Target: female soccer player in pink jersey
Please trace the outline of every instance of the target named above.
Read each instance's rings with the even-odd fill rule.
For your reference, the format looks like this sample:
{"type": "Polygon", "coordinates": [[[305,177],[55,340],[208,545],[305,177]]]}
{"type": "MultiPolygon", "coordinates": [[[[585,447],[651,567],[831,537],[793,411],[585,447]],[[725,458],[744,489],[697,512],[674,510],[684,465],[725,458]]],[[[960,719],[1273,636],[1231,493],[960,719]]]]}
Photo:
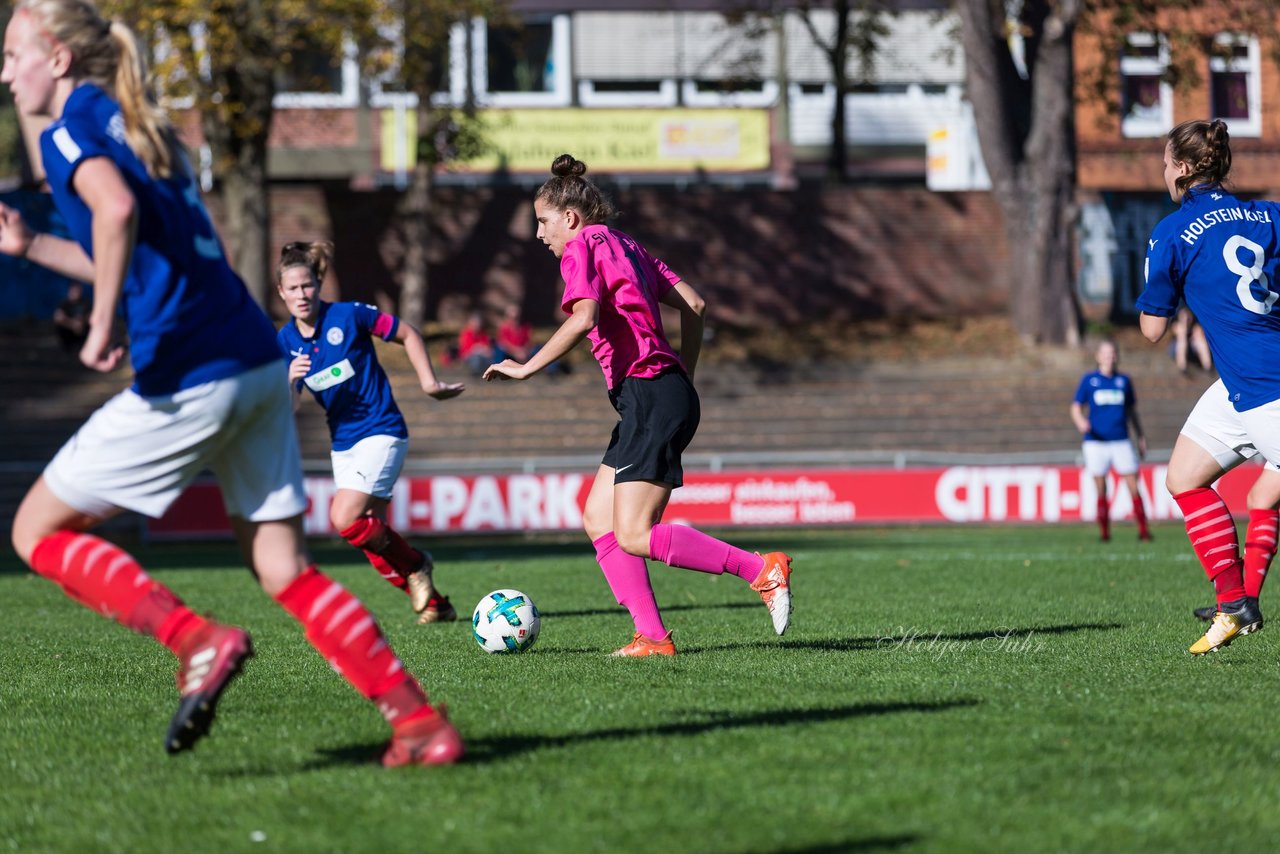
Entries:
{"type": "Polygon", "coordinates": [[[610,201],[584,176],[587,166],[566,153],[554,160],[551,177],[538,189],[534,203],[539,237],[560,260],[565,286],[561,304],[568,318],[544,346],[524,364],[508,359],[487,368],[483,379],[526,379],[561,358],[586,337],[605,375],[611,402],[620,416],[584,508],[584,527],[595,547],[597,559],[617,601],[631,612],[636,631],[631,642],[612,653],[617,656],[675,655],[676,649],[661,618],[648,575],[646,558],[682,568],[740,577],[761,595],[779,636],[788,629],[792,609],[790,556],[777,551],[763,556],[739,549],[689,527],[661,523],[672,490],[682,484],[681,454],[694,436],[700,417],[699,401],[692,380],[700,350],[705,304],[697,292],[632,238],[603,224],[615,213],[610,201]],[[681,351],[678,357],[664,335],[659,304],[675,308],[681,315],[681,351]]]}
{"type": "Polygon", "coordinates": [[[333,245],[327,242],[285,244],[277,268],[278,291],[293,319],[276,333],[280,350],[289,365],[289,380],[296,396],[306,387],[326,413],[332,441],[331,457],[336,489],[330,508],[331,524],[347,542],[361,550],[383,579],[407,593],[421,624],[457,620],[456,608],[434,589],[432,556],[409,545],[386,521],[389,502],[408,450],[408,430],[373,344],[373,336],[403,344],[424,393],[436,400],[448,400],[464,392],[465,384],[439,382],[419,330],[399,318],[366,304],[353,302],[328,303],[320,299],[320,289],[332,259],[333,245]]]}
{"type": "Polygon", "coordinates": [[[105,403],[65,444],[26,495],[13,522],[12,540],[19,557],[76,601],[158,641],[178,656],[180,701],[164,742],[168,753],[187,751],[209,731],[223,690],[253,653],[248,633],[192,612],[169,588],[151,578],[130,554],[86,530],[126,509],[159,517],[205,467],[215,472],[243,556],[266,592],[303,625],[307,639],[391,723],[394,737],[382,760],[387,765],[448,763],[462,756],[463,742],[395,655],[365,605],[313,566],[302,538],[301,515],[306,505],[296,433],[274,330],[224,256],[171,123],[149,100],[138,46],[127,26],[104,20],[89,0],[20,0],[5,31],[2,80],[25,116],[53,119],[39,140],[48,184],[74,239],[32,232],[15,211],[0,204],[0,250],[42,264],[70,278],[94,283],[95,300],[81,360],[93,370],[112,371],[124,357],[113,333],[118,307],[124,307],[135,379],[133,386],[105,403]]]}

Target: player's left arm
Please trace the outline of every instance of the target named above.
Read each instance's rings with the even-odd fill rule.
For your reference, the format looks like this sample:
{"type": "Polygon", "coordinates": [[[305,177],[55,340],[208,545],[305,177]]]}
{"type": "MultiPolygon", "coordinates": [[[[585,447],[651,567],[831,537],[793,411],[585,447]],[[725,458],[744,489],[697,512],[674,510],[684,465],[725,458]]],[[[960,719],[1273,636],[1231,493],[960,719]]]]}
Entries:
{"type": "Polygon", "coordinates": [[[436,375],[423,337],[417,328],[399,319],[392,340],[405,346],[406,354],[417,375],[423,390],[427,395],[437,400],[444,400],[458,396],[465,390],[465,383],[442,383],[436,375]]]}
{"type": "Polygon", "coordinates": [[[512,379],[522,380],[539,372],[553,362],[563,358],[586,337],[598,323],[599,304],[595,299],[579,298],[573,304],[570,315],[544,345],[526,363],[522,364],[512,359],[507,359],[486,369],[483,376],[486,381],[512,379]]]}
{"type": "Polygon", "coordinates": [[[74,189],[92,212],[93,273],[94,297],[90,318],[90,331],[79,356],[85,365],[101,372],[112,371],[123,358],[124,348],[113,344],[113,327],[136,237],[138,203],[115,164],[107,158],[99,156],[85,159],[76,170],[72,181],[74,189]]]}
{"type": "Polygon", "coordinates": [[[704,330],[705,302],[692,286],[681,280],[663,294],[660,302],[679,311],[681,319],[680,336],[680,358],[690,379],[693,378],[700,352],[704,330]]]}
{"type": "Polygon", "coordinates": [[[93,261],[76,241],[43,232],[37,232],[29,227],[18,210],[0,202],[0,253],[27,259],[60,275],[83,282],[92,282],[94,274],[93,261]]]}
{"type": "Polygon", "coordinates": [[[1139,317],[1140,330],[1145,338],[1152,343],[1158,343],[1166,333],[1170,324],[1170,318],[1153,315],[1142,312],[1139,317]]]}

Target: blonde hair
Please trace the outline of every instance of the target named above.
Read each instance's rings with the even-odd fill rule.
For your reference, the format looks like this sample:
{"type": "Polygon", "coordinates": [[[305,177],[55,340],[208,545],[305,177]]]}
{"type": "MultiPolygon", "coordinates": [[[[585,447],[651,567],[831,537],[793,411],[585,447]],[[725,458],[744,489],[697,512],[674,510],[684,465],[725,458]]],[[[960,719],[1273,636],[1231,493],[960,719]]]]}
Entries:
{"type": "Polygon", "coordinates": [[[172,122],[149,95],[145,62],[133,32],[120,21],[104,19],[90,0],[19,0],[14,9],[30,14],[46,39],[65,45],[72,57],[70,70],[74,75],[97,85],[109,93],[119,105],[124,122],[126,142],[153,178],[171,178],[181,156],[172,122]]]}
{"type": "Polygon", "coordinates": [[[309,242],[293,242],[285,244],[282,249],[276,272],[277,283],[280,283],[284,270],[295,267],[304,267],[308,269],[317,285],[322,284],[334,254],[334,245],[329,241],[309,242]]]}

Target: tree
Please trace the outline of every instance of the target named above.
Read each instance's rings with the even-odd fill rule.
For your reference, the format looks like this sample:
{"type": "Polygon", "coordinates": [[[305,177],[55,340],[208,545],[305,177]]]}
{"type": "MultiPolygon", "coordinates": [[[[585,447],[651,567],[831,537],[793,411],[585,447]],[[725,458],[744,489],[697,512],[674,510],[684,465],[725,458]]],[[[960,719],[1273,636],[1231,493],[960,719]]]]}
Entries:
{"type": "Polygon", "coordinates": [[[264,305],[271,288],[270,207],[267,174],[267,143],[271,131],[278,72],[303,51],[332,58],[332,64],[341,63],[348,42],[375,47],[389,22],[387,7],[374,0],[152,0],[106,0],[103,11],[128,21],[160,57],[154,68],[162,93],[170,99],[190,97],[199,115],[201,131],[211,150],[213,173],[222,190],[233,263],[256,299],[264,305]]]}
{"type": "Polygon", "coordinates": [[[1072,226],[1075,220],[1075,147],[1072,81],[1073,37],[1083,0],[1024,0],[1010,4],[1002,0],[957,0],[965,54],[967,94],[973,107],[980,146],[1004,220],[1010,255],[1011,312],[1014,329],[1028,343],[1077,343],[1081,315],[1072,278],[1072,226]],[[1020,35],[1024,54],[1020,64],[1013,54],[1013,33],[1020,35]]]}
{"type": "MultiPolygon", "coordinates": [[[[874,76],[874,62],[880,40],[889,34],[887,16],[894,13],[891,0],[833,0],[829,3],[798,0],[791,2],[780,0],[739,0],[724,13],[729,23],[740,24],[747,39],[757,41],[768,37],[784,26],[788,10],[795,15],[805,29],[812,43],[828,62],[835,95],[834,109],[831,119],[831,143],[828,150],[827,171],[830,178],[841,183],[848,181],[848,146],[846,99],[857,79],[868,80],[874,76]],[[849,72],[855,58],[858,64],[856,77],[849,72]]],[[[762,58],[757,52],[742,56],[743,70],[756,77],[762,58]]],[[[779,79],[786,79],[786,68],[778,68],[779,79]]],[[[779,97],[784,99],[788,97],[785,87],[779,97]]]]}
{"type": "MultiPolygon", "coordinates": [[[[402,23],[402,48],[397,77],[415,97],[416,158],[399,212],[406,249],[402,271],[399,315],[419,328],[424,320],[429,291],[428,264],[430,233],[432,176],[439,165],[455,158],[463,159],[478,154],[484,143],[480,123],[476,117],[470,86],[464,107],[436,110],[431,100],[437,89],[436,83],[449,66],[449,42],[453,25],[478,17],[504,21],[504,4],[495,0],[399,0],[397,12],[402,23]]],[[[470,81],[470,50],[465,69],[470,81]]]]}
{"type": "Polygon", "coordinates": [[[885,0],[832,0],[830,11],[834,19],[831,34],[823,34],[815,10],[816,3],[804,0],[795,9],[814,44],[825,57],[831,70],[835,96],[835,102],[831,126],[832,132],[828,158],[828,175],[842,183],[848,180],[848,159],[846,99],[853,85],[849,72],[850,60],[856,57],[859,64],[859,74],[864,80],[872,77],[874,59],[879,40],[890,33],[885,20],[887,9],[885,0]]]}

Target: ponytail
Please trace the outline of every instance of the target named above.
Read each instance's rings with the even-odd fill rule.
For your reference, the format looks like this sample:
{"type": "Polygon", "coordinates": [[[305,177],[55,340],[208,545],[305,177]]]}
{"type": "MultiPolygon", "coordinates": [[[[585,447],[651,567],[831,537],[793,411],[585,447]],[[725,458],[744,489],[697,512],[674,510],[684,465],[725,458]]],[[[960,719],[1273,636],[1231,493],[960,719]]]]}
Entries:
{"type": "Polygon", "coordinates": [[[303,267],[308,268],[317,286],[323,283],[334,254],[334,245],[329,241],[309,242],[293,242],[285,244],[282,249],[276,272],[277,285],[281,281],[284,271],[294,267],[303,267]]]}
{"type": "Polygon", "coordinates": [[[90,0],[19,0],[14,11],[24,11],[31,15],[48,36],[67,47],[72,56],[71,74],[94,84],[107,91],[119,105],[124,122],[125,142],[144,165],[150,177],[164,179],[172,177],[180,150],[172,123],[164,112],[154,101],[148,88],[146,66],[133,32],[123,23],[104,19],[90,0]]]}

